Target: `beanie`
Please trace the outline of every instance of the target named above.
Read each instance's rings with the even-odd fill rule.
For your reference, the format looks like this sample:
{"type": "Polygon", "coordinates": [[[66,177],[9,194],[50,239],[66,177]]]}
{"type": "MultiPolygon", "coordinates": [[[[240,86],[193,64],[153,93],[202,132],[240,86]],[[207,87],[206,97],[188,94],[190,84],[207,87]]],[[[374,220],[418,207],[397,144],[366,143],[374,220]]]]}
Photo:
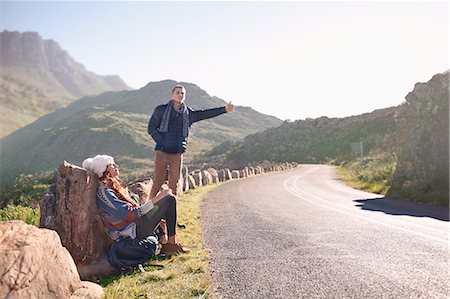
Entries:
{"type": "Polygon", "coordinates": [[[88,158],[83,161],[82,166],[85,169],[94,173],[99,177],[101,177],[106,170],[108,164],[115,164],[114,159],[113,157],[106,155],[98,155],[92,158],[88,158]]]}

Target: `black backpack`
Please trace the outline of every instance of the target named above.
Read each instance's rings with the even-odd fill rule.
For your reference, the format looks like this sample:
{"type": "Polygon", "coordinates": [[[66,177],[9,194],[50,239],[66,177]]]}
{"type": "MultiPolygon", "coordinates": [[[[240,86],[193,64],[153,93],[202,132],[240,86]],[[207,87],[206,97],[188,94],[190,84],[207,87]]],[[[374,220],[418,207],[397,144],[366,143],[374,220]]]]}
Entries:
{"type": "Polygon", "coordinates": [[[157,239],[153,236],[141,240],[128,238],[123,237],[117,240],[111,245],[109,250],[108,259],[111,265],[124,271],[128,271],[137,266],[145,263],[156,254],[157,244],[157,239]]]}

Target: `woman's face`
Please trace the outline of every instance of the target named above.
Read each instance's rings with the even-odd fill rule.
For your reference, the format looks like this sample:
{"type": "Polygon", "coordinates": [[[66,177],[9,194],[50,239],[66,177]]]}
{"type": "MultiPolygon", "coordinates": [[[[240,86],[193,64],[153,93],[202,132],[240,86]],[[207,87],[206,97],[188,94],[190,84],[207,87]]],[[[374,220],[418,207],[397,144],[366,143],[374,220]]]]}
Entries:
{"type": "Polygon", "coordinates": [[[113,178],[119,175],[120,174],[119,167],[117,164],[108,164],[107,166],[107,170],[112,178],[113,178]]]}

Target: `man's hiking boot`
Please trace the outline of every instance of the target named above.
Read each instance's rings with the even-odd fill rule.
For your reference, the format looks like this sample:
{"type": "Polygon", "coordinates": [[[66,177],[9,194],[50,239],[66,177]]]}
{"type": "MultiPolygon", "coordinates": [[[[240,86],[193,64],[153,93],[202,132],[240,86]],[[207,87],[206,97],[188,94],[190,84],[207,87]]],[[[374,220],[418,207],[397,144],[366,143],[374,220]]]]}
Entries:
{"type": "Polygon", "coordinates": [[[166,256],[170,256],[175,254],[188,253],[190,252],[190,249],[184,247],[179,243],[174,244],[170,243],[165,243],[167,244],[163,244],[162,247],[161,252],[163,252],[166,256]]]}

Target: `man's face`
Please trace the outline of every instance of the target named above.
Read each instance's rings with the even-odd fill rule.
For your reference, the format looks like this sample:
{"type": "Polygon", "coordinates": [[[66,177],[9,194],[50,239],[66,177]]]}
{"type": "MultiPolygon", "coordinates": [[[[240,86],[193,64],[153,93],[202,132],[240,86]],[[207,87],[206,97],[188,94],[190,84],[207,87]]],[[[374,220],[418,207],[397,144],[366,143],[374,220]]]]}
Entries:
{"type": "Polygon", "coordinates": [[[185,100],[186,92],[184,88],[175,88],[172,94],[172,99],[177,103],[181,104],[185,100]]]}

